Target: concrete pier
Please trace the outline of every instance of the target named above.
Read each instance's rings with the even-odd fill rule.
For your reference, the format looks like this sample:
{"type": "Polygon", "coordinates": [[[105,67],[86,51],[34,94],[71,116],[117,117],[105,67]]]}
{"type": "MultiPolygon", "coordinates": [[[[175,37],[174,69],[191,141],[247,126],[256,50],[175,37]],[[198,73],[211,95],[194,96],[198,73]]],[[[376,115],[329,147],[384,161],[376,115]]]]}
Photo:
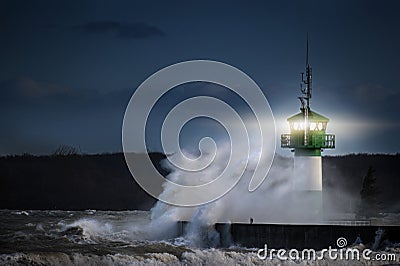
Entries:
{"type": "MultiPolygon", "coordinates": [[[[316,225],[300,224],[268,224],[218,223],[214,225],[215,229],[220,235],[220,246],[225,247],[229,246],[233,244],[245,247],[263,248],[266,243],[270,248],[299,249],[311,248],[319,250],[330,247],[336,248],[336,240],[341,237],[345,237],[349,245],[354,243],[359,236],[364,244],[370,244],[374,243],[378,228],[384,231],[381,241],[400,242],[400,226],[393,226],[387,225],[383,226],[359,225],[352,224],[346,225],[342,225],[320,224],[316,225]]],[[[178,230],[180,235],[184,235],[188,222],[178,222],[178,230]]]]}

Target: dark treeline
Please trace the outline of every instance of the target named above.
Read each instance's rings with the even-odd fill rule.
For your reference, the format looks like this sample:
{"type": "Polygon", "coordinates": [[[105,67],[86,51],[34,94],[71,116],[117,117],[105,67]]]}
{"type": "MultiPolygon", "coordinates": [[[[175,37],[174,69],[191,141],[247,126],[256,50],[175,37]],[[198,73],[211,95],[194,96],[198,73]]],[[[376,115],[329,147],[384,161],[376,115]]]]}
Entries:
{"type": "MultiPolygon", "coordinates": [[[[8,156],[0,158],[0,209],[52,209],[75,210],[93,209],[114,210],[139,209],[146,210],[152,207],[156,201],[137,185],[127,168],[123,153],[117,154],[87,155],[70,154],[66,155],[38,156],[27,155],[19,156],[8,156]]],[[[158,169],[164,176],[167,172],[160,166],[160,161],[166,157],[161,153],[150,153],[150,157],[158,169]]],[[[137,154],[138,159],[142,159],[145,154],[137,154]]]]}
{"type": "MultiPolygon", "coordinates": [[[[156,201],[139,187],[132,177],[126,165],[123,154],[82,155],[76,154],[57,154],[50,156],[35,156],[29,155],[0,157],[0,209],[54,209],[75,210],[94,209],[115,210],[138,209],[146,210],[152,207],[156,201]]],[[[326,196],[338,206],[347,206],[349,210],[354,210],[360,198],[363,180],[370,166],[374,167],[379,192],[379,203],[382,210],[400,212],[400,155],[376,155],[358,154],[323,158],[323,175],[324,197],[326,196]]],[[[164,176],[168,173],[161,166],[161,162],[166,156],[160,153],[150,153],[151,157],[155,165],[164,176]]],[[[137,154],[138,161],[143,158],[144,154],[137,154]]]]}
{"type": "Polygon", "coordinates": [[[350,210],[358,212],[361,197],[360,193],[363,187],[363,181],[370,168],[374,169],[374,175],[376,179],[377,195],[377,202],[380,212],[400,212],[400,154],[391,155],[385,154],[352,154],[343,156],[332,156],[323,157],[323,182],[324,196],[330,196],[329,200],[341,210],[350,210]]]}

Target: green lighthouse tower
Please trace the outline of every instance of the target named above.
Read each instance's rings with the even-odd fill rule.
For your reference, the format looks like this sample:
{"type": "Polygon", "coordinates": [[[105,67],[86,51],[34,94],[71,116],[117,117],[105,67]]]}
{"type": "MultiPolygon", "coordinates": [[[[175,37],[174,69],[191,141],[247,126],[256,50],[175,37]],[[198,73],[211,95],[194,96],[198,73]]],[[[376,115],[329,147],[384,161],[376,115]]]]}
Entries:
{"type": "Polygon", "coordinates": [[[287,119],[290,127],[290,134],[281,134],[281,148],[290,148],[294,155],[294,170],[292,179],[293,203],[295,209],[302,210],[301,215],[296,218],[298,222],[319,221],[322,219],[322,167],[321,152],[325,149],[331,149],[335,148],[335,135],[325,133],[329,119],[323,115],[319,114],[310,108],[310,102],[312,94],[312,70],[308,61],[308,35],[307,37],[306,60],[306,74],[304,79],[304,73],[302,73],[301,95],[299,98],[301,105],[300,110],[301,112],[292,116],[287,119]]]}

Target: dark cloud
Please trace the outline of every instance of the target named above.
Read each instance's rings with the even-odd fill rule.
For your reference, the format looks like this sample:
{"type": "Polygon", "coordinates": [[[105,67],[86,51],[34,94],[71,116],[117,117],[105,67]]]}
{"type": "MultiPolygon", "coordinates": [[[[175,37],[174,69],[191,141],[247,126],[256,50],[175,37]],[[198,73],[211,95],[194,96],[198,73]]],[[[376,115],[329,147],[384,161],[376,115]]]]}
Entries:
{"type": "Polygon", "coordinates": [[[34,98],[40,98],[49,96],[54,95],[67,93],[68,89],[56,84],[45,83],[37,81],[29,77],[22,76],[16,78],[7,80],[0,83],[0,87],[3,93],[3,96],[13,97],[34,98]]]}
{"type": "Polygon", "coordinates": [[[364,84],[356,86],[356,87],[354,91],[356,96],[360,101],[368,103],[380,101],[381,102],[390,100],[393,97],[398,98],[399,90],[385,86],[381,84],[364,84]]]}
{"type": "Polygon", "coordinates": [[[59,145],[64,144],[79,147],[86,151],[96,152],[111,151],[120,151],[120,132],[124,111],[132,93],[131,89],[117,89],[106,93],[98,90],[79,89],[32,78],[26,76],[0,81],[0,121],[2,121],[2,129],[0,133],[0,154],[18,154],[26,152],[37,154],[47,154],[55,150],[59,145]]]}
{"type": "Polygon", "coordinates": [[[165,36],[165,33],[160,29],[158,27],[152,26],[142,22],[134,23],[123,23],[115,21],[97,21],[85,23],[75,27],[82,32],[89,33],[97,33],[95,34],[109,33],[113,34],[115,37],[123,39],[141,39],[159,36],[165,36]]]}
{"type": "MultiPolygon", "coordinates": [[[[17,107],[23,106],[27,108],[52,108],[60,109],[73,107],[79,110],[84,109],[113,108],[120,108],[126,106],[127,102],[130,98],[132,93],[132,89],[117,89],[107,93],[103,93],[97,90],[81,90],[69,88],[62,85],[39,81],[30,77],[22,76],[0,82],[0,91],[3,95],[0,98],[0,110],[9,110],[11,111],[17,107]]],[[[47,110],[51,113],[51,109],[47,110]]]]}
{"type": "Polygon", "coordinates": [[[31,107],[33,106],[42,108],[43,106],[54,105],[58,105],[61,103],[70,103],[80,99],[80,92],[76,92],[62,85],[39,81],[26,76],[21,76],[0,82],[0,90],[2,94],[0,101],[0,110],[9,110],[11,111],[16,108],[25,107],[31,107]]]}
{"type": "Polygon", "coordinates": [[[121,26],[122,25],[118,22],[112,21],[98,21],[96,22],[90,22],[77,26],[77,28],[87,33],[101,33],[117,31],[121,26]]]}

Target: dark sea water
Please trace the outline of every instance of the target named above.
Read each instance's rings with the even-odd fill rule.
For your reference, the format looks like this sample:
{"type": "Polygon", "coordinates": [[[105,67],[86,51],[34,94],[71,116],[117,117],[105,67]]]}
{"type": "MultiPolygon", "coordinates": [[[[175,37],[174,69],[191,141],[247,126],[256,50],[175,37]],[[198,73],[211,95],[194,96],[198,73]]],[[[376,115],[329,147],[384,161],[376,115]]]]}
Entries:
{"type": "MultiPolygon", "coordinates": [[[[331,261],[327,260],[315,261],[283,261],[276,259],[265,261],[256,257],[257,249],[233,246],[225,249],[217,248],[204,248],[195,247],[184,237],[167,239],[147,240],[149,232],[147,226],[150,222],[150,212],[142,211],[24,211],[0,210],[0,265],[7,265],[264,265],[269,264],[292,265],[385,265],[385,263],[376,263],[364,261],[331,261]]],[[[388,251],[399,253],[398,249],[392,249],[388,251]]]]}
{"type": "Polygon", "coordinates": [[[146,228],[150,221],[150,213],[145,211],[96,211],[92,210],[84,211],[22,211],[0,210],[0,264],[19,265],[31,264],[60,265],[183,265],[191,264],[196,265],[212,264],[217,265],[230,265],[242,261],[244,265],[251,264],[253,259],[258,260],[253,250],[244,248],[220,249],[201,249],[190,247],[183,238],[179,238],[159,240],[146,240],[146,230],[141,231],[140,228],[146,228]]]}

